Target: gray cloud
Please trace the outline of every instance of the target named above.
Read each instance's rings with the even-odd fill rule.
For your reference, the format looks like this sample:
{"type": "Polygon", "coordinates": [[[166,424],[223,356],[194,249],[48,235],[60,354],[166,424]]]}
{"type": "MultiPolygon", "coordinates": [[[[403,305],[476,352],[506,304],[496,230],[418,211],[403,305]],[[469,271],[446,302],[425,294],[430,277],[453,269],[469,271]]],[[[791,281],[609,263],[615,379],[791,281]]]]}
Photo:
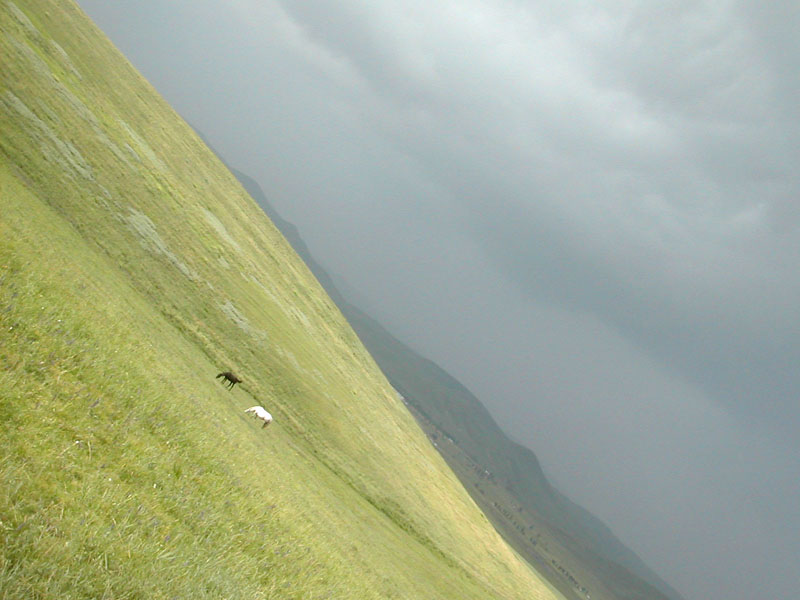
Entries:
{"type": "Polygon", "coordinates": [[[662,4],[611,0],[594,4],[492,0],[387,3],[189,0],[111,3],[81,0],[81,4],[178,110],[205,133],[232,163],[259,180],[283,215],[297,224],[315,255],[359,290],[367,310],[471,387],[509,432],[535,450],[563,490],[603,518],[666,579],[694,598],[793,597],[798,586],[800,446],[795,436],[800,424],[800,318],[800,224],[798,164],[800,50],[798,12],[792,3],[673,0],[662,4]]]}
{"type": "MultiPolygon", "coordinates": [[[[798,386],[796,320],[792,301],[798,297],[797,238],[775,231],[774,214],[782,210],[782,193],[799,189],[789,172],[787,142],[773,118],[776,99],[760,62],[752,58],[755,41],[741,16],[716,7],[681,4],[676,15],[662,8],[637,13],[590,41],[610,53],[623,77],[614,90],[595,85],[583,62],[541,66],[535,43],[518,42],[523,52],[492,63],[493,72],[475,67],[494,98],[468,88],[475,82],[451,75],[439,76],[452,93],[449,106],[425,103],[427,115],[435,113],[437,143],[418,149],[417,128],[402,122],[404,143],[471,215],[474,228],[490,254],[514,281],[530,292],[591,310],[725,399],[745,409],[749,399],[758,399],[754,410],[743,412],[749,418],[763,412],[764,400],[789,409],[785,401],[798,386]],[[533,67],[525,82],[509,82],[504,74],[519,62],[533,67]],[[513,119],[499,97],[509,98],[538,117],[513,119]],[[510,144],[516,126],[531,133],[519,144],[510,144]]],[[[380,91],[386,88],[385,78],[401,79],[407,74],[389,54],[376,40],[346,46],[350,27],[330,42],[339,53],[346,49],[353,65],[380,91]],[[387,69],[377,76],[374,65],[387,69]]],[[[450,57],[433,53],[427,63],[446,65],[450,57]]],[[[313,11],[315,31],[329,21],[313,11]]],[[[564,42],[541,43],[555,55],[564,42]]],[[[489,36],[480,22],[475,37],[489,36]]],[[[399,36],[388,35],[383,40],[387,47],[399,36]]],[[[586,49],[566,47],[568,56],[586,49]]]]}

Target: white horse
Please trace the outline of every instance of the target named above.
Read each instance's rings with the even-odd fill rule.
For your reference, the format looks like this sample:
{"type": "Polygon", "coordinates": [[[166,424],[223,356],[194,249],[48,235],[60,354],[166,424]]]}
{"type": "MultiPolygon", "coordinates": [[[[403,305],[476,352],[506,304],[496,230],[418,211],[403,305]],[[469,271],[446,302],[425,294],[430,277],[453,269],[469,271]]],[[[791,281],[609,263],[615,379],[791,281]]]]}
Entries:
{"type": "Polygon", "coordinates": [[[254,417],[263,421],[264,423],[262,428],[266,428],[273,420],[272,415],[268,412],[261,406],[254,406],[247,409],[243,412],[251,413],[254,417]]]}

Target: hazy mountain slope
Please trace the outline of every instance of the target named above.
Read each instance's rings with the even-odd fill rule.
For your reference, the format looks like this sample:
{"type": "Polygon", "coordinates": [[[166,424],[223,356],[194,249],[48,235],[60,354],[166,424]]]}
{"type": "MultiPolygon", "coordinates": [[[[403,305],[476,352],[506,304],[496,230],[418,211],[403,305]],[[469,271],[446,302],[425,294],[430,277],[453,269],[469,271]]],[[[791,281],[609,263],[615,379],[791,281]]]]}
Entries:
{"type": "Polygon", "coordinates": [[[277,230],[214,155],[71,1],[0,1],[0,431],[0,595],[4,598],[552,598],[557,597],[498,535],[425,436],[332,301],[277,230]],[[264,431],[242,411],[260,403],[274,414],[276,422],[264,431]],[[213,377],[222,369],[234,369],[245,381],[230,392],[213,377]]]}
{"type": "MultiPolygon", "coordinates": [[[[560,537],[562,543],[588,563],[602,562],[602,569],[610,574],[606,579],[621,583],[635,573],[656,587],[665,587],[664,594],[681,598],[665,584],[597,518],[562,495],[549,484],[534,453],[530,450],[508,439],[478,400],[463,386],[439,367],[396,340],[376,322],[356,309],[349,307],[344,312],[393,385],[402,393],[409,403],[433,422],[438,430],[453,439],[455,445],[477,465],[489,473],[492,480],[508,492],[514,503],[536,513],[552,527],[567,535],[560,537]]],[[[662,598],[661,593],[643,586],[635,598],[662,598]]]]}
{"type": "Polygon", "coordinates": [[[395,338],[377,322],[344,298],[325,269],[315,260],[295,226],[282,218],[271,205],[257,182],[246,174],[231,168],[233,172],[282,232],[340,308],[395,388],[442,433],[454,440],[458,449],[508,491],[515,502],[534,512],[552,527],[562,531],[553,533],[585,562],[594,564],[606,573],[605,580],[616,581],[618,590],[636,588],[634,597],[659,597],[663,594],[674,599],[681,598],[680,594],[663,581],[629,549],[598,519],[550,486],[533,452],[509,439],[474,395],[455,379],[431,361],[422,357],[395,338]],[[624,584],[626,579],[636,580],[637,576],[656,588],[647,590],[648,585],[624,584]]]}

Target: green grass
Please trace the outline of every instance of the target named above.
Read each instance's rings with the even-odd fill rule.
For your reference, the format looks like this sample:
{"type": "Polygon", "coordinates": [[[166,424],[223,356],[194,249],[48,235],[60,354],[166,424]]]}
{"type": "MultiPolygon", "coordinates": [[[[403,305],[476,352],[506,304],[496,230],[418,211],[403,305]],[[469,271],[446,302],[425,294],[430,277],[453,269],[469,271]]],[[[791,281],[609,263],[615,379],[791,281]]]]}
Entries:
{"type": "Polygon", "coordinates": [[[555,596],[498,535],[427,440],[334,305],[263,213],[191,130],[116,51],[71,1],[0,1],[0,360],[0,598],[551,598],[555,596]],[[274,414],[275,423],[265,431],[242,411],[257,402],[274,414]],[[236,371],[245,381],[229,393],[213,376],[223,368],[236,371]]]}

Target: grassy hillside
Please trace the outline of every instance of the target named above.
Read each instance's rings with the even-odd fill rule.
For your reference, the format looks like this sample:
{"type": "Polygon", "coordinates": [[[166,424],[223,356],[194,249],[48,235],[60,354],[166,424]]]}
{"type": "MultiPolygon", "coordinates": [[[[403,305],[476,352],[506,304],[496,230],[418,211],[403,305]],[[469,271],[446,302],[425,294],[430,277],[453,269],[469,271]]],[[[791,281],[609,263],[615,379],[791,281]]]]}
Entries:
{"type": "Polygon", "coordinates": [[[0,598],[558,598],[498,535],[425,436],[330,299],[269,220],[212,153],[70,1],[0,1],[0,422],[0,598]],[[276,416],[272,426],[264,431],[242,411],[261,403],[276,416]],[[228,392],[213,376],[223,368],[236,371],[245,382],[228,392]]]}
{"type": "Polygon", "coordinates": [[[399,390],[433,443],[499,531],[520,553],[569,598],[583,598],[590,596],[596,600],[651,600],[680,599],[681,595],[657,576],[599,520],[561,494],[549,484],[533,452],[509,439],[474,395],[445,371],[397,340],[377,322],[345,299],[325,270],[314,258],[294,225],[284,220],[271,205],[256,181],[236,169],[231,169],[293,246],[340,308],[395,388],[399,390]]]}

